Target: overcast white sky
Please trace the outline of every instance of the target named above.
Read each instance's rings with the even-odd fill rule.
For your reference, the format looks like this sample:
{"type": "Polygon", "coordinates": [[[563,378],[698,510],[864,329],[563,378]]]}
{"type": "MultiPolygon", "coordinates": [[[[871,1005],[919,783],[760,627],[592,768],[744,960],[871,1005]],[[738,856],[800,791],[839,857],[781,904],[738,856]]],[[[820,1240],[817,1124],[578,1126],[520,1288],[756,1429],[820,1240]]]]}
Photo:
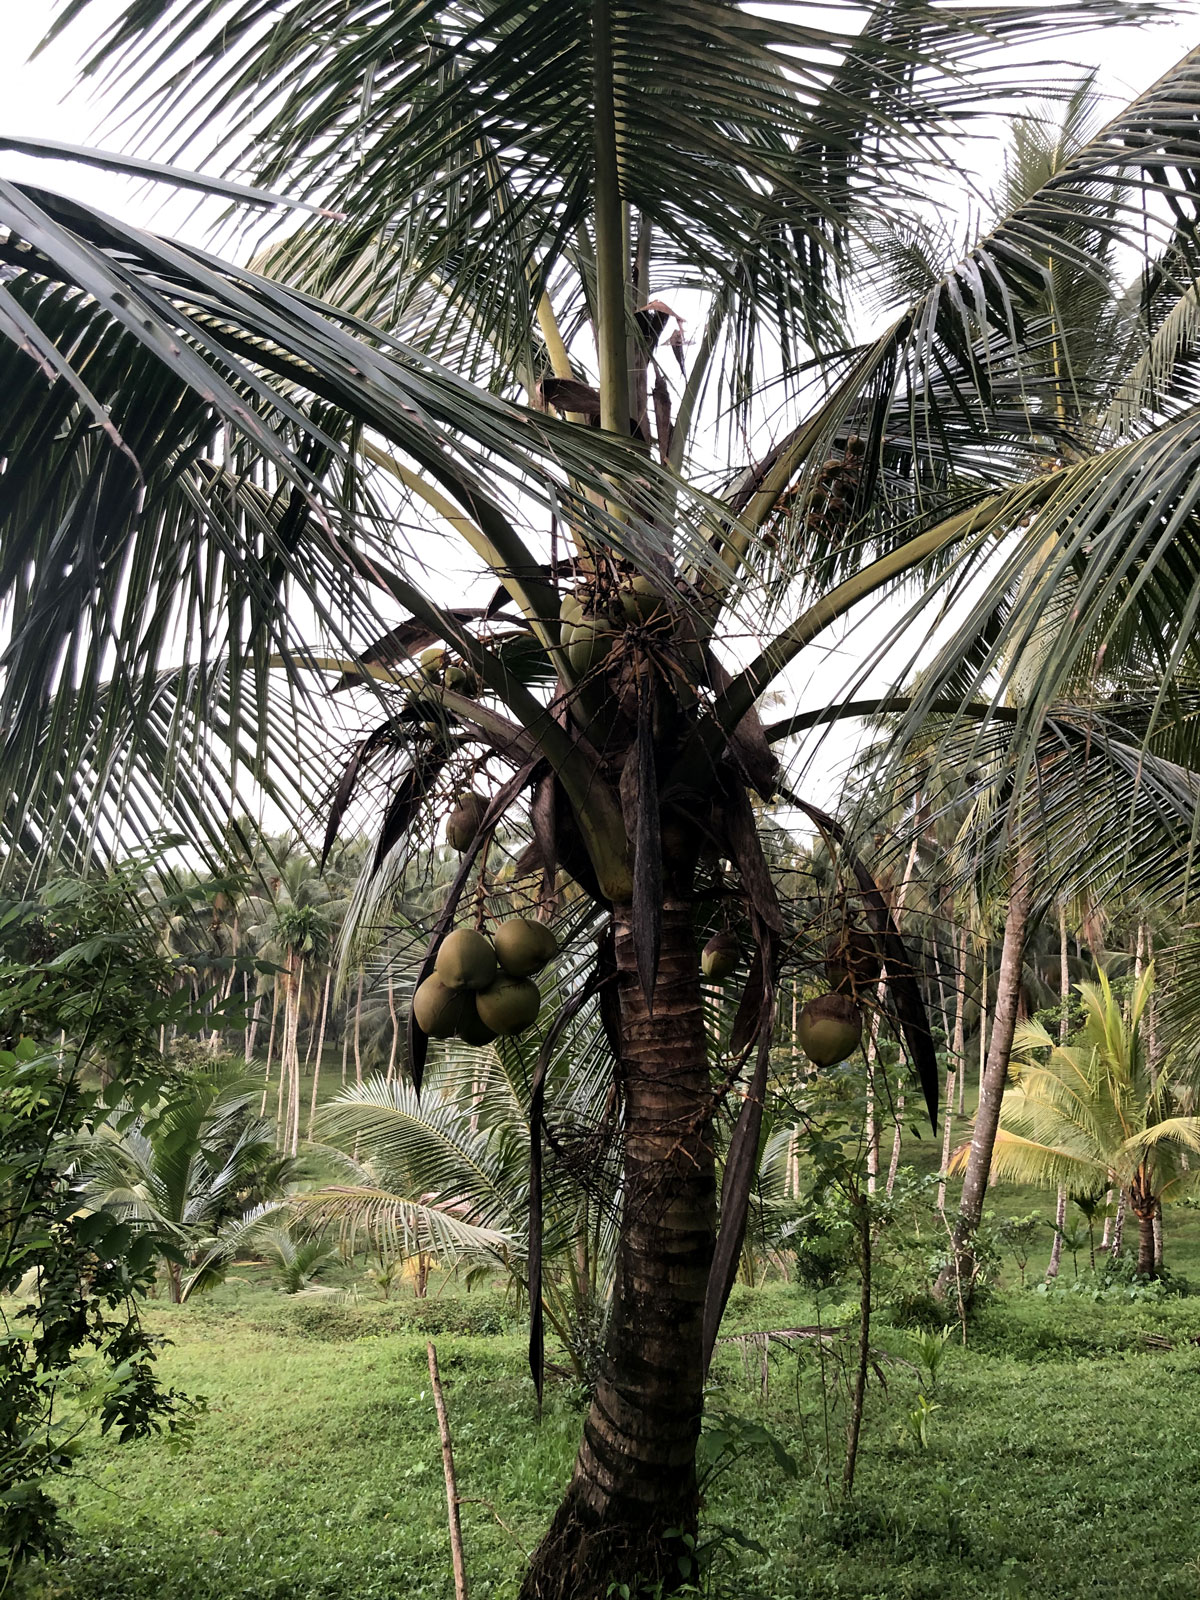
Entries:
{"type": "MultiPolygon", "coordinates": [[[[35,135],[75,144],[92,144],[97,126],[113,112],[75,87],[77,53],[85,36],[79,31],[32,63],[28,58],[52,20],[55,7],[46,0],[0,0],[4,47],[0,55],[0,133],[35,135]]],[[[1072,76],[1092,66],[1098,69],[1100,90],[1112,98],[1112,111],[1146,87],[1200,39],[1200,0],[1192,0],[1170,24],[1125,26],[1063,39],[1061,53],[1070,63],[1072,76]]],[[[183,233],[199,242],[206,237],[192,197],[169,199],[165,190],[136,184],[80,166],[33,161],[0,150],[0,175],[30,179],[87,199],[144,226],[183,233]]],[[[819,705],[832,697],[863,652],[853,639],[842,645],[832,640],[829,654],[808,653],[802,679],[788,683],[789,701],[819,705]]],[[[970,158],[986,191],[998,175],[1001,145],[975,143],[970,158]]],[[[819,764],[824,777],[809,788],[814,797],[828,800],[832,751],[827,750],[819,764]]],[[[889,686],[889,674],[877,671],[862,692],[878,692],[889,686]]],[[[104,12],[115,14],[123,6],[106,0],[92,9],[97,27],[104,12]]],[[[845,755],[850,745],[838,739],[838,758],[845,755]]],[[[1040,53],[1047,57],[1057,53],[1048,47],[1040,53]]],[[[877,626],[864,631],[878,635],[877,626]]]]}

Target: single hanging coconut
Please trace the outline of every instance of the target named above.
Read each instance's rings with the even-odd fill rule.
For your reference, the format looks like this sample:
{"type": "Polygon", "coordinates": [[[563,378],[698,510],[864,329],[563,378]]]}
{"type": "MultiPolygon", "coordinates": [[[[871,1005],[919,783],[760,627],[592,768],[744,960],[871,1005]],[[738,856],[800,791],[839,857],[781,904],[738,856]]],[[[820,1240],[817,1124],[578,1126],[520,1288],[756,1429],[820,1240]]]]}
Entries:
{"type": "Polygon", "coordinates": [[[468,849],[479,830],[488,807],[486,798],[474,792],[469,791],[460,795],[447,821],[446,837],[449,844],[461,853],[468,849]]]}
{"type": "Polygon", "coordinates": [[[481,1022],[497,1034],[508,1035],[519,1033],[536,1019],[540,1009],[541,997],[537,986],[528,979],[516,979],[502,973],[486,988],[476,993],[475,1004],[481,1022]]]}
{"type": "Polygon", "coordinates": [[[557,940],[547,924],[528,919],[514,918],[501,923],[493,932],[493,941],[498,960],[505,973],[514,978],[525,978],[541,970],[557,952],[557,940]]]}
{"type": "Polygon", "coordinates": [[[847,995],[835,992],[822,995],[810,1000],[801,1008],[797,1021],[797,1039],[805,1054],[817,1067],[830,1067],[848,1058],[860,1044],[862,1030],[861,1016],[857,1007],[847,995]]]}
{"type": "Polygon", "coordinates": [[[439,948],[435,964],[435,973],[448,989],[482,990],[494,980],[497,968],[495,950],[490,941],[480,933],[469,929],[457,929],[446,936],[439,948]]]}
{"type": "Polygon", "coordinates": [[[734,973],[741,960],[741,946],[735,935],[727,931],[718,933],[707,942],[701,954],[701,965],[704,976],[714,981],[723,981],[734,973]]]}
{"type": "Polygon", "coordinates": [[[465,1006],[456,1033],[458,1038],[469,1045],[476,1047],[483,1047],[493,1042],[497,1035],[479,1017],[475,995],[468,991],[462,991],[465,1006]]]}
{"type": "Polygon", "coordinates": [[[435,972],[418,986],[413,998],[412,1013],[419,1027],[430,1037],[444,1039],[457,1033],[468,1009],[474,1010],[468,990],[449,988],[435,972]]]}

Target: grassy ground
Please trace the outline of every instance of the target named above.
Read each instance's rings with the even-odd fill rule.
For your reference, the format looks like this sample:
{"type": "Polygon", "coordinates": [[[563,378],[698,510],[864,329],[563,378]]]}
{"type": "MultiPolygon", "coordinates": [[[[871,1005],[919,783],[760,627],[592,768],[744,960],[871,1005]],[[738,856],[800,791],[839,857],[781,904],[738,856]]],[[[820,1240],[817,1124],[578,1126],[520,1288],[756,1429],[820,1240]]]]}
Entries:
{"type": "MultiPolygon", "coordinates": [[[[1196,1286],[1197,1299],[1050,1298],[1020,1290],[1011,1260],[966,1349],[949,1345],[936,1389],[919,1377],[915,1336],[879,1314],[875,1336],[883,1379],[870,1389],[856,1491],[849,1500],[838,1489],[844,1419],[836,1408],[827,1418],[813,1345],[773,1346],[765,1371],[757,1344],[726,1342],[715,1364],[710,1416],[733,1442],[705,1489],[704,1536],[716,1549],[706,1590],[721,1600],[921,1600],[951,1596],[1025,1600],[1190,1600],[1200,1592],[1200,1344],[1200,1211],[1178,1206],[1166,1216],[1167,1265],[1196,1286]],[[922,1388],[934,1403],[923,1446],[909,1424],[922,1388]],[[797,1464],[792,1477],[750,1425],[761,1424],[797,1464]]],[[[386,1304],[362,1277],[353,1296],[286,1297],[244,1270],[217,1292],[182,1308],[155,1304],[147,1321],[170,1341],[160,1363],[166,1380],[208,1401],[190,1449],[172,1456],[161,1443],[118,1448],[93,1439],[65,1496],[76,1532],[67,1560],[14,1585],[20,1600],[448,1600],[452,1594],[439,1444],[426,1364],[425,1338],[436,1338],[454,1430],[473,1600],[514,1597],[523,1561],[563,1492],[582,1422],[582,1399],[567,1383],[551,1381],[540,1420],[525,1367],[522,1319],[497,1288],[465,1293],[452,1282],[419,1305],[408,1286],[386,1304]]],[[[828,1292],[820,1306],[798,1288],[735,1288],[727,1332],[851,1321],[853,1290],[828,1292]]],[[[1004,1188],[991,1196],[998,1215],[1052,1214],[1052,1195],[1004,1188]]],[[[926,1135],[905,1140],[904,1163],[935,1173],[941,1149],[926,1135]]],[[[1031,1284],[1041,1278],[1052,1236],[1046,1227],[1026,1269],[1031,1284]]],[[[336,1093],[341,1073],[329,1071],[320,1087],[336,1093]]],[[[956,1119],[955,1143],[970,1131],[956,1119]]]]}
{"type": "MultiPolygon", "coordinates": [[[[151,1323],[173,1341],[162,1359],[166,1378],[209,1402],[189,1452],[173,1456],[156,1444],[116,1448],[94,1441],[67,1496],[77,1532],[69,1559],[17,1587],[41,1600],[446,1600],[452,1595],[438,1438],[426,1367],[425,1337],[436,1337],[455,1437],[473,1596],[512,1597],[526,1550],[544,1526],[568,1473],[582,1419],[578,1394],[552,1382],[540,1423],[523,1363],[523,1339],[511,1309],[497,1292],[446,1293],[425,1307],[401,1300],[287,1299],[259,1284],[231,1282],[205,1301],[151,1310],[151,1323]]],[[[764,1397],[758,1348],[729,1342],[719,1353],[711,1410],[737,1440],[750,1422],[763,1422],[799,1465],[789,1478],[767,1445],[754,1442],[711,1481],[706,1498],[705,1535],[728,1546],[714,1564],[711,1591],[727,1599],[853,1596],[859,1600],[971,1595],[1051,1600],[1183,1600],[1200,1592],[1200,1352],[1190,1341],[1200,1317],[1190,1300],[1098,1304],[1007,1293],[990,1304],[966,1349],[949,1348],[923,1448],[905,1425],[919,1386],[912,1335],[881,1322],[876,1342],[894,1357],[871,1392],[855,1498],[824,1492],[821,1468],[825,1427],[814,1355],[775,1348],[764,1397]]],[[[735,1290],[730,1329],[801,1326],[817,1315],[813,1301],[792,1287],[735,1290]]],[[[831,1321],[850,1309],[831,1299],[821,1311],[831,1321]]],[[[833,1456],[840,1454],[841,1421],[830,1421],[833,1456]]]]}

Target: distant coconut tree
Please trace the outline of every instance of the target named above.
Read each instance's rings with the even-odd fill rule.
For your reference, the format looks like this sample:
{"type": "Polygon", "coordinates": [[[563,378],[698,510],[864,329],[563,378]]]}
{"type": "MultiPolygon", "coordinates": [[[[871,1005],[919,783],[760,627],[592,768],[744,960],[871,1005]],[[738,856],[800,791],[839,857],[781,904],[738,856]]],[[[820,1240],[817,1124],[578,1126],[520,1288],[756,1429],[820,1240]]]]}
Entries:
{"type": "MultiPolygon", "coordinates": [[[[991,1164],[992,1178],[1085,1194],[1126,1191],[1139,1228],[1138,1271],[1148,1277],[1156,1276],[1155,1223],[1164,1205],[1194,1191],[1200,1182],[1200,1117],[1179,1113],[1180,1092],[1166,1063],[1150,1063],[1142,1022],[1154,984],[1153,963],[1135,984],[1127,1014],[1102,970],[1097,982],[1078,985],[1086,1020],[1076,1043],[1059,1044],[1039,1021],[1018,1025],[1014,1042],[1016,1081],[1004,1095],[991,1164]]],[[[962,1170],[971,1146],[965,1145],[955,1152],[951,1170],[962,1170]]]]}
{"type": "Polygon", "coordinates": [[[248,1211],[262,1219],[264,1204],[281,1199],[292,1172],[292,1163],[277,1153],[271,1123],[252,1113],[259,1086],[216,1065],[203,1071],[167,1103],[128,1121],[128,1107],[119,1106],[80,1147],[77,1158],[86,1179],[86,1194],[96,1208],[109,1210],[156,1237],[162,1249],[171,1299],[178,1303],[220,1279],[239,1241],[241,1226],[248,1211]]]}

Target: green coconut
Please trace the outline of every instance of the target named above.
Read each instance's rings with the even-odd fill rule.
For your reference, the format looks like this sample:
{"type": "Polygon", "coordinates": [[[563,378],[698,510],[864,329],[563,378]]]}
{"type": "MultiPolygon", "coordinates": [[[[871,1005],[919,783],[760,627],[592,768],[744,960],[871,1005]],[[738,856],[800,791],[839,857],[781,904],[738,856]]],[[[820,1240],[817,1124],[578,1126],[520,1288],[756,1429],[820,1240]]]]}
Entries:
{"type": "Polygon", "coordinates": [[[458,929],[447,935],[439,948],[435,964],[435,973],[446,987],[455,990],[482,990],[492,983],[497,971],[496,953],[492,943],[483,935],[471,929],[458,929]]]}
{"type": "Polygon", "coordinates": [[[467,1008],[474,1009],[467,990],[448,987],[436,973],[423,980],[414,994],[412,1006],[413,1015],[419,1027],[428,1035],[435,1038],[448,1038],[458,1032],[467,1008]]]}
{"type": "Polygon", "coordinates": [[[439,647],[431,647],[421,652],[418,661],[420,669],[424,677],[430,681],[438,681],[445,663],[445,651],[439,647]]]}
{"type": "Polygon", "coordinates": [[[728,932],[719,932],[706,943],[701,954],[701,965],[704,976],[715,981],[723,981],[734,973],[741,960],[741,946],[736,936],[728,932]]]}
{"type": "Polygon", "coordinates": [[[584,605],[578,595],[572,592],[568,592],[561,598],[559,613],[561,623],[573,626],[577,625],[583,620],[585,613],[584,605]]]}
{"type": "Polygon", "coordinates": [[[848,1058],[858,1046],[861,1040],[862,1026],[860,1011],[848,995],[833,992],[816,997],[801,1008],[797,1021],[797,1039],[805,1054],[817,1067],[830,1067],[848,1058]]]}
{"type": "Polygon", "coordinates": [[[579,622],[573,627],[567,653],[572,674],[577,679],[585,677],[600,667],[615,643],[615,635],[608,618],[586,613],[579,622]]]}
{"type": "Polygon", "coordinates": [[[497,1037],[496,1033],[483,1022],[478,1012],[474,993],[463,991],[465,1006],[456,1033],[461,1040],[471,1046],[480,1047],[490,1044],[497,1037]]]}
{"type": "Polygon", "coordinates": [[[620,595],[621,608],[627,621],[632,625],[645,625],[661,620],[666,614],[666,603],[661,594],[652,582],[644,576],[639,575],[632,578],[626,587],[622,588],[620,595]]]}
{"type": "Polygon", "coordinates": [[[528,919],[514,918],[505,921],[494,930],[493,941],[500,966],[510,977],[525,978],[541,970],[557,953],[557,942],[553,933],[544,923],[528,919]]]}
{"type": "Polygon", "coordinates": [[[478,695],[480,687],[478,678],[472,670],[459,665],[452,665],[446,668],[443,681],[446,689],[469,698],[474,698],[478,695]]]}
{"type": "Polygon", "coordinates": [[[460,795],[447,821],[446,837],[449,844],[460,853],[468,849],[479,830],[488,807],[486,798],[474,792],[467,792],[460,795]]]}
{"type": "Polygon", "coordinates": [[[499,1035],[510,1035],[520,1032],[535,1020],[540,1009],[541,997],[537,986],[527,978],[521,979],[502,974],[474,997],[480,1021],[499,1035]]]}

